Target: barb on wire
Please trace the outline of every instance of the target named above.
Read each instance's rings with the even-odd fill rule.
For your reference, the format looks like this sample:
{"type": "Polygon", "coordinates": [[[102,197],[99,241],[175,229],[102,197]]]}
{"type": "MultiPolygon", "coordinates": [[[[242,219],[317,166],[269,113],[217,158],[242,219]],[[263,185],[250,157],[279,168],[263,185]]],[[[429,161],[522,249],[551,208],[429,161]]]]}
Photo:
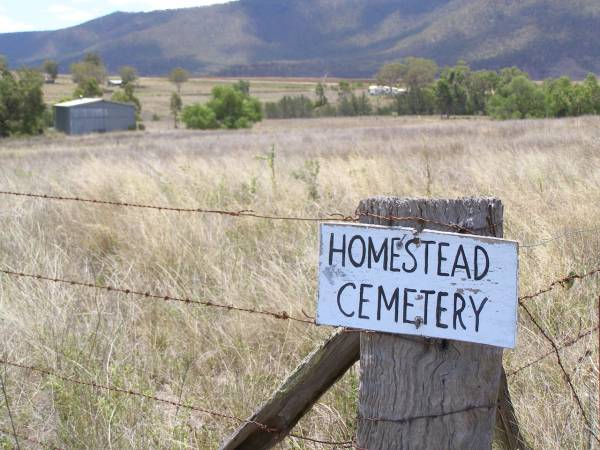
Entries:
{"type": "Polygon", "coordinates": [[[558,346],[554,340],[549,334],[541,325],[529,310],[525,304],[521,303],[521,306],[537,329],[539,330],[542,335],[551,345],[564,378],[571,391],[572,394],[575,399],[581,414],[590,432],[594,437],[598,443],[600,443],[600,439],[597,435],[583,405],[583,403],[577,392],[570,376],[565,366],[558,346]]]}
{"type": "Polygon", "coordinates": [[[302,318],[291,316],[286,311],[278,312],[252,308],[238,307],[233,305],[223,304],[207,300],[200,300],[189,298],[183,298],[166,295],[161,295],[154,293],[137,291],[135,290],[70,280],[48,277],[36,274],[23,273],[0,268],[0,272],[9,276],[34,279],[43,281],[70,285],[95,289],[148,298],[157,300],[177,302],[221,309],[262,315],[282,320],[288,320],[310,324],[314,324],[314,318],[302,318]]]}
{"type": "Polygon", "coordinates": [[[155,205],[150,205],[137,203],[102,200],[79,197],[62,196],[32,193],[28,193],[5,191],[0,191],[0,195],[23,197],[49,200],[79,202],[100,205],[124,207],[183,213],[193,213],[221,215],[235,217],[244,217],[271,220],[285,220],[296,221],[319,222],[329,220],[352,221],[356,221],[355,217],[349,216],[339,213],[331,213],[323,217],[280,216],[258,213],[251,210],[225,210],[198,208],[185,208],[155,205]]]}
{"type": "MultiPolygon", "coordinates": [[[[516,375],[524,370],[533,366],[545,359],[554,354],[554,348],[529,362],[512,371],[507,373],[507,377],[512,377],[516,375]]],[[[579,342],[583,339],[590,336],[594,333],[598,331],[600,327],[598,326],[585,332],[579,334],[574,338],[567,341],[559,346],[558,347],[559,350],[562,350],[572,346],[579,342]]]]}
{"type": "Polygon", "coordinates": [[[402,221],[413,221],[418,223],[424,226],[424,225],[428,223],[449,228],[460,233],[471,234],[475,234],[474,230],[465,227],[458,224],[450,223],[446,223],[439,221],[431,219],[426,219],[421,217],[411,216],[402,216],[384,215],[380,215],[368,212],[362,212],[356,211],[356,217],[367,217],[376,218],[381,220],[402,221]]]}
{"type": "Polygon", "coordinates": [[[15,432],[0,428],[0,433],[3,433],[9,436],[17,437],[23,440],[31,443],[46,449],[57,450],[64,450],[60,447],[57,447],[53,445],[35,439],[15,432]]]}
{"type": "Polygon", "coordinates": [[[572,274],[562,278],[553,282],[547,287],[536,292],[519,298],[519,301],[522,305],[525,300],[529,300],[551,291],[560,285],[561,287],[568,286],[572,281],[584,279],[595,275],[600,273],[600,267],[599,267],[582,274],[572,274]]]}

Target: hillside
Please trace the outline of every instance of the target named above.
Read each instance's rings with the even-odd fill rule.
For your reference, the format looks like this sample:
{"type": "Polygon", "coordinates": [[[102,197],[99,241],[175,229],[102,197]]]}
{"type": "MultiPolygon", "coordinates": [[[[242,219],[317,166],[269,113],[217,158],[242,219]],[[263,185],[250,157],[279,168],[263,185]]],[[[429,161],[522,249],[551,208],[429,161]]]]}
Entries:
{"type": "Polygon", "coordinates": [[[413,55],[434,58],[440,65],[452,64],[462,58],[476,68],[495,68],[515,64],[538,78],[562,74],[580,77],[591,71],[600,73],[600,7],[598,0],[576,0],[569,2],[558,0],[285,0],[240,0],[227,4],[204,7],[143,13],[115,13],[75,27],[56,31],[0,34],[0,54],[6,55],[13,66],[38,64],[45,58],[57,59],[65,72],[69,64],[90,51],[100,52],[111,70],[125,64],[135,65],[144,75],[166,74],[173,66],[180,65],[195,73],[243,76],[289,75],[302,76],[371,76],[383,62],[413,55]]]}

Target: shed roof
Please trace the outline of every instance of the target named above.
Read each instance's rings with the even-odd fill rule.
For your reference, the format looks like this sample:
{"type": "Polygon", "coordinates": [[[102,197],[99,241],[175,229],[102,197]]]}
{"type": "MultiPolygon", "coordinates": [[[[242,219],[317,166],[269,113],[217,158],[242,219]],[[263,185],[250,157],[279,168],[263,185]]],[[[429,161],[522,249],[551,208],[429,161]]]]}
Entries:
{"type": "Polygon", "coordinates": [[[134,107],[132,104],[126,103],[117,102],[106,100],[102,98],[81,98],[77,99],[68,101],[56,104],[53,106],[60,107],[73,107],[90,104],[103,102],[113,104],[124,106],[129,106],[134,107]]]}

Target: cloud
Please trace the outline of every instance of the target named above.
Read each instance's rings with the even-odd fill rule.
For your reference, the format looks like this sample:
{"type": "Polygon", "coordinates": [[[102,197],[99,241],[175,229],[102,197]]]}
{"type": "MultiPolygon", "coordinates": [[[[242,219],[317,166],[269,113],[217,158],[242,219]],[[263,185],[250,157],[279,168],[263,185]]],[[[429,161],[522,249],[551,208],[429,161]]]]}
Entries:
{"type": "MultiPolygon", "coordinates": [[[[124,10],[138,9],[145,11],[157,10],[162,9],[166,9],[164,0],[108,0],[108,3],[116,8],[124,10]]],[[[205,6],[213,4],[227,3],[232,0],[172,0],[167,3],[169,9],[205,6]]]]}
{"type": "Polygon", "coordinates": [[[24,23],[14,20],[5,14],[2,14],[2,9],[0,9],[0,33],[6,33],[24,31],[29,31],[34,29],[34,27],[28,24],[24,23]]]}
{"type": "Polygon", "coordinates": [[[55,4],[49,6],[47,10],[50,14],[54,16],[57,22],[68,23],[80,23],[95,18],[97,14],[93,11],[76,8],[75,7],[63,4],[55,4]]]}

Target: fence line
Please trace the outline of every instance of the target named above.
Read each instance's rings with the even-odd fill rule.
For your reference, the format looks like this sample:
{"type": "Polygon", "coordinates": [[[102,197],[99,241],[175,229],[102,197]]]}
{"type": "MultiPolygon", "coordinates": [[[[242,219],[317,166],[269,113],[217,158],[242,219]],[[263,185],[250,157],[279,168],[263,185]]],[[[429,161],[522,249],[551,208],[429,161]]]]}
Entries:
{"type": "Polygon", "coordinates": [[[519,300],[520,304],[523,305],[524,301],[532,299],[540,296],[555,289],[558,286],[564,287],[569,285],[572,282],[576,280],[581,280],[595,275],[600,273],[600,267],[598,267],[589,271],[585,273],[580,274],[572,273],[568,275],[553,282],[545,288],[542,289],[534,293],[520,297],[519,300]]]}
{"type": "Polygon", "coordinates": [[[571,377],[567,371],[560,353],[560,349],[554,340],[546,330],[541,325],[531,312],[529,310],[525,304],[521,303],[521,306],[532,322],[540,332],[542,335],[551,345],[564,378],[571,391],[572,394],[575,399],[581,414],[590,432],[600,445],[600,439],[594,430],[593,425],[586,412],[582,401],[573,384],[571,377]]]}
{"type": "Polygon", "coordinates": [[[96,284],[57,278],[53,278],[40,275],[12,271],[0,268],[0,273],[14,277],[29,278],[44,281],[107,291],[164,301],[169,301],[215,308],[222,309],[229,311],[235,311],[268,316],[282,320],[289,320],[303,323],[314,324],[314,318],[309,317],[305,318],[294,317],[284,311],[278,312],[252,308],[240,307],[232,305],[218,303],[213,301],[192,299],[193,298],[183,298],[167,295],[160,295],[155,293],[138,291],[130,289],[96,284]]]}
{"type": "MultiPolygon", "coordinates": [[[[600,326],[597,326],[585,332],[581,333],[576,337],[561,344],[558,348],[560,350],[570,347],[581,341],[583,339],[590,336],[596,332],[599,332],[600,326]]],[[[554,354],[554,349],[549,351],[526,364],[506,374],[509,377],[517,376],[516,375],[526,369],[535,365],[550,356],[554,354]]]]}
{"type": "MultiPolygon", "coordinates": [[[[185,403],[178,401],[174,401],[128,389],[81,380],[63,375],[49,369],[31,366],[0,358],[0,363],[9,366],[54,377],[70,383],[127,395],[139,397],[156,402],[187,409],[220,418],[235,421],[239,423],[246,423],[254,425],[265,432],[272,433],[279,433],[278,429],[269,426],[252,420],[244,419],[228,414],[185,403]]],[[[354,444],[354,441],[335,442],[326,440],[322,440],[315,438],[294,433],[288,435],[299,439],[327,445],[342,446],[346,448],[354,444]]],[[[7,434],[14,434],[7,431],[7,434]]]]}
{"type": "MultiPolygon", "coordinates": [[[[77,197],[62,196],[43,194],[8,191],[0,191],[0,195],[32,198],[49,200],[79,202],[100,205],[146,209],[171,212],[208,214],[221,215],[233,217],[244,217],[271,220],[317,222],[321,222],[335,220],[349,222],[356,222],[362,217],[370,217],[384,220],[403,221],[413,221],[424,224],[429,223],[450,228],[461,233],[474,234],[476,230],[465,227],[459,224],[450,223],[446,223],[414,216],[398,217],[390,215],[384,216],[366,212],[357,212],[353,215],[349,215],[335,212],[319,217],[283,216],[255,212],[252,210],[227,210],[196,208],[185,208],[125,202],[110,201],[77,197]]],[[[495,226],[498,224],[490,224],[487,226],[495,226]]]]}

